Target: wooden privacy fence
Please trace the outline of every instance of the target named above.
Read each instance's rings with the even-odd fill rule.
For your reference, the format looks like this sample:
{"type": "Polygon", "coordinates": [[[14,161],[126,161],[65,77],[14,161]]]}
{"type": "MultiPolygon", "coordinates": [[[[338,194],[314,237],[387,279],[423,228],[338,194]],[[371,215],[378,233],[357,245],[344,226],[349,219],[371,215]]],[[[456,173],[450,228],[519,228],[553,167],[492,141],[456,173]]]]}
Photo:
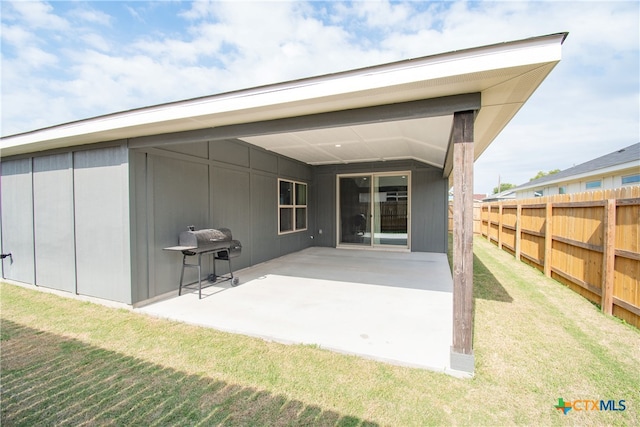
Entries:
{"type": "Polygon", "coordinates": [[[481,210],[481,234],[500,248],[513,254],[517,259],[529,264],[601,306],[603,312],[614,315],[640,329],[640,186],[611,190],[489,203],[483,204],[481,210]]]}
{"type": "MultiPolygon", "coordinates": [[[[473,234],[481,234],[481,208],[482,202],[474,202],[473,209],[473,234]]],[[[448,231],[451,232],[453,231],[453,203],[449,201],[448,208],[448,231]]]]}

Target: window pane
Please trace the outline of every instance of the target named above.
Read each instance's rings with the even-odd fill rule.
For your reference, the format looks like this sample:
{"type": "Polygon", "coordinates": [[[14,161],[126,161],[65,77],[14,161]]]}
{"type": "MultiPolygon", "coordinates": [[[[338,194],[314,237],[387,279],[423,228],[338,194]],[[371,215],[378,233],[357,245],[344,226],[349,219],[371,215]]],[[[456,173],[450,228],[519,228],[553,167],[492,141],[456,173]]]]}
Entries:
{"type": "Polygon", "coordinates": [[[293,192],[293,183],[288,181],[280,181],[280,205],[292,205],[293,203],[292,190],[293,192]]]}
{"type": "Polygon", "coordinates": [[[293,231],[293,208],[280,208],[280,232],[293,231]]]}
{"type": "Polygon", "coordinates": [[[622,184],[640,183],[640,174],[636,174],[638,175],[633,175],[622,177],[622,184]]]}
{"type": "Polygon", "coordinates": [[[306,208],[296,208],[296,229],[298,230],[302,229],[306,229],[306,208]]]}
{"type": "Polygon", "coordinates": [[[599,188],[601,187],[601,181],[591,181],[586,183],[586,189],[590,189],[599,188]]]}
{"type": "Polygon", "coordinates": [[[305,205],[306,207],[307,201],[306,189],[306,184],[296,183],[296,205],[305,205]]]}

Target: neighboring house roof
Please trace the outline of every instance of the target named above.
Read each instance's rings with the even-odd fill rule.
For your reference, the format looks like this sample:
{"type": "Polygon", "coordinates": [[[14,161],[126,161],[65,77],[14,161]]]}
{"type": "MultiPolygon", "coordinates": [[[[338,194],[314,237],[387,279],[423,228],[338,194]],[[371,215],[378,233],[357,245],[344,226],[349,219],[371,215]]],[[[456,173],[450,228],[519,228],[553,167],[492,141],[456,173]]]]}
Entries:
{"type": "Polygon", "coordinates": [[[551,175],[544,176],[521,185],[514,188],[515,191],[533,188],[537,188],[557,183],[564,182],[587,177],[602,173],[608,173],[634,167],[640,167],[640,143],[636,143],[624,148],[559,172],[551,175]]]}
{"type": "Polygon", "coordinates": [[[515,188],[511,188],[513,189],[506,190],[500,193],[491,195],[487,197],[482,200],[484,202],[490,202],[495,201],[508,200],[515,199],[516,195],[515,194],[515,188]]]}
{"type": "Polygon", "coordinates": [[[126,111],[0,138],[0,151],[7,156],[108,141],[137,138],[136,144],[149,144],[187,142],[194,134],[180,136],[179,132],[196,131],[197,141],[236,138],[312,165],[405,159],[414,159],[444,169],[444,176],[450,176],[453,160],[449,146],[454,112],[477,111],[474,127],[474,153],[476,160],[524,104],[560,60],[562,44],[568,33],[559,33],[544,36],[457,51],[366,68],[126,111]]]}

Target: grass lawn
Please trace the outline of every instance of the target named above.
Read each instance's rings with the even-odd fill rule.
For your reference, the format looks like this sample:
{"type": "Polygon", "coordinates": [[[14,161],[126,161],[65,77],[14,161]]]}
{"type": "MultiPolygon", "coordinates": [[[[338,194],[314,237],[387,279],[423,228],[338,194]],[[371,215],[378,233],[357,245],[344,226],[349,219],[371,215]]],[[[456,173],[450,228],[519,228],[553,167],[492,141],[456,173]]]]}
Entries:
{"type": "Polygon", "coordinates": [[[5,284],[1,284],[1,425],[190,425],[400,425],[640,425],[640,331],[599,313],[597,308],[570,290],[509,256],[481,238],[475,240],[475,336],[476,376],[472,379],[460,379],[429,371],[394,366],[301,345],[285,345],[154,318],[5,284]],[[626,411],[571,411],[566,415],[554,408],[559,400],[625,400],[626,411]]]}

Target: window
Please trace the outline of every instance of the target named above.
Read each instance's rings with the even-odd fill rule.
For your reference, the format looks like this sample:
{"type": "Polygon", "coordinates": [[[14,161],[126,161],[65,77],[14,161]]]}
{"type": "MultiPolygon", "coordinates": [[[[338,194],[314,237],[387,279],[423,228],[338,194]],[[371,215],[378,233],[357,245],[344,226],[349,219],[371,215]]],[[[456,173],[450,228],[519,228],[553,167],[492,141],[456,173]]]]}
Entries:
{"type": "Polygon", "coordinates": [[[279,234],[305,230],[307,229],[307,184],[298,182],[278,179],[279,195],[278,211],[279,225],[279,234]]]}
{"type": "Polygon", "coordinates": [[[640,174],[634,174],[636,175],[632,175],[624,176],[622,178],[622,185],[626,185],[631,184],[640,183],[640,174]]]}
{"type": "Polygon", "coordinates": [[[601,181],[599,180],[595,181],[592,181],[586,182],[586,189],[594,189],[601,188],[601,181]]]}
{"type": "Polygon", "coordinates": [[[559,194],[566,194],[566,187],[564,186],[560,186],[559,189],[559,194]]]}

